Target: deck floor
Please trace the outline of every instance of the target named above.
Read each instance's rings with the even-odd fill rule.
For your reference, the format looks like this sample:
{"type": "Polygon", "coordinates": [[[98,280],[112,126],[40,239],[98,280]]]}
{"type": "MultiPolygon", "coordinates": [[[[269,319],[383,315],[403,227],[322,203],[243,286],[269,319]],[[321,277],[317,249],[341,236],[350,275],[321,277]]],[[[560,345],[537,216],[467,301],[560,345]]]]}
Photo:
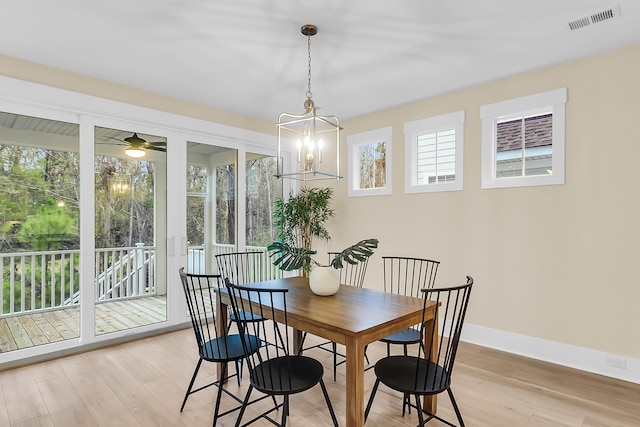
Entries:
{"type": "MultiPolygon", "coordinates": [[[[46,344],[79,337],[79,306],[30,314],[23,314],[0,318],[0,353],[46,344]]],[[[96,304],[95,310],[96,316],[96,335],[162,322],[166,320],[166,296],[147,297],[96,304]]]]}

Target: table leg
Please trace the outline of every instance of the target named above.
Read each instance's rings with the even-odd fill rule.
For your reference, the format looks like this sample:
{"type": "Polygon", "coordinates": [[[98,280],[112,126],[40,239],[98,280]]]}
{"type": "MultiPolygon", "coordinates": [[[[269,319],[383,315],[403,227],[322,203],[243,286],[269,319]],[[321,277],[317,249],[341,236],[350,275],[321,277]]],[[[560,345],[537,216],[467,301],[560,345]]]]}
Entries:
{"type": "Polygon", "coordinates": [[[345,389],[346,395],[346,427],[364,427],[364,410],[365,406],[364,401],[364,343],[354,337],[349,337],[346,342],[346,385],[345,389]]]}
{"type": "MultiPolygon", "coordinates": [[[[433,349],[431,359],[435,362],[437,358],[439,341],[438,340],[438,325],[437,310],[434,309],[433,316],[430,320],[426,321],[425,324],[423,339],[424,348],[428,351],[429,347],[433,349]],[[432,343],[428,342],[431,337],[432,343]],[[436,331],[433,334],[432,331],[436,331]]],[[[423,409],[433,414],[436,414],[437,408],[437,395],[425,395],[423,399],[423,409]]]]}
{"type": "MultiPolygon", "coordinates": [[[[216,295],[216,322],[217,332],[218,336],[223,336],[228,334],[228,326],[227,328],[228,320],[227,314],[228,312],[228,306],[222,303],[220,299],[219,295],[216,295]]],[[[222,364],[217,362],[217,375],[220,379],[222,375],[222,364]]]]}
{"type": "Polygon", "coordinates": [[[302,349],[301,347],[303,332],[299,330],[295,329],[293,329],[293,351],[295,351],[297,355],[298,354],[302,354],[302,349]]]}

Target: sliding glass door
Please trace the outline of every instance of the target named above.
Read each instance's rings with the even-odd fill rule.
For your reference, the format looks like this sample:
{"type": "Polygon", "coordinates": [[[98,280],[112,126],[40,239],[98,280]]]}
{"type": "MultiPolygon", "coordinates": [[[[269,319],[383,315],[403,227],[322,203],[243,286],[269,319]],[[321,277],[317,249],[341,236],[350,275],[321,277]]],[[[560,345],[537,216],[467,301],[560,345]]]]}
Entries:
{"type": "Polygon", "coordinates": [[[166,139],[160,136],[138,133],[134,131],[95,127],[95,270],[94,281],[95,303],[95,335],[120,331],[166,321],[166,284],[165,275],[166,253],[166,139]]]}
{"type": "Polygon", "coordinates": [[[113,340],[188,324],[177,270],[182,267],[195,272],[216,272],[215,254],[234,251],[263,250],[276,236],[271,221],[274,200],[282,194],[281,182],[275,179],[272,136],[76,93],[0,78],[0,237],[0,338],[1,368],[34,357],[67,353],[113,340]]]}
{"type": "Polygon", "coordinates": [[[276,198],[282,197],[282,181],[275,178],[276,168],[275,157],[256,153],[242,153],[235,149],[193,142],[189,142],[187,150],[187,199],[186,203],[188,254],[187,270],[196,273],[216,273],[215,255],[225,253],[248,250],[266,251],[266,247],[277,238],[277,231],[273,226],[273,209],[276,198]],[[244,155],[244,162],[239,166],[239,155],[244,155]],[[238,194],[245,194],[241,199],[238,194]],[[239,176],[243,177],[241,182],[239,176]]]}
{"type": "Polygon", "coordinates": [[[216,273],[215,254],[233,252],[237,250],[236,228],[237,220],[237,149],[192,142],[187,142],[187,192],[186,211],[188,255],[186,271],[193,273],[216,273]]]}
{"type": "Polygon", "coordinates": [[[79,128],[77,124],[5,112],[0,112],[0,275],[2,282],[0,289],[0,353],[27,349],[46,344],[56,343],[80,337],[79,311],[80,303],[79,257],[80,253],[78,224],[80,208],[79,191],[79,128]]]}

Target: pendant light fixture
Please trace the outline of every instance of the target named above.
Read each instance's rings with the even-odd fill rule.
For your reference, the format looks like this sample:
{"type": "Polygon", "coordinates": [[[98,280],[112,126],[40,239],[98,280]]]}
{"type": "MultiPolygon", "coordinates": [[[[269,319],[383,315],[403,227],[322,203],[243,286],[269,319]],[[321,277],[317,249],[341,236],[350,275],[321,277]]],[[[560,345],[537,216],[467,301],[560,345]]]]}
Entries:
{"type": "Polygon", "coordinates": [[[316,25],[303,25],[300,32],[307,37],[308,57],[307,90],[304,105],[305,113],[297,115],[283,112],[279,116],[277,127],[277,177],[306,181],[329,179],[341,179],[339,172],[340,126],[338,118],[334,116],[322,116],[317,114],[311,91],[311,37],[318,33],[316,25]],[[295,165],[292,171],[284,172],[282,151],[284,146],[290,146],[295,142],[295,165]],[[323,166],[323,155],[326,160],[326,154],[335,151],[335,172],[328,172],[323,166]]]}

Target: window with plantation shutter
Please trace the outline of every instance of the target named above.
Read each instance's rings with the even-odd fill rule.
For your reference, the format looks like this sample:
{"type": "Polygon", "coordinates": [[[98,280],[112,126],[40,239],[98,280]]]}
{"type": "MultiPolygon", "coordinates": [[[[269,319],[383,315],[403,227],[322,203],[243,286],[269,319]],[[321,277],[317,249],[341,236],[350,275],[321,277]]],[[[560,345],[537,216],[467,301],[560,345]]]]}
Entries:
{"type": "Polygon", "coordinates": [[[409,193],[463,190],[463,147],[464,111],[452,113],[411,122],[405,124],[405,149],[406,165],[405,192],[409,193]]]}

